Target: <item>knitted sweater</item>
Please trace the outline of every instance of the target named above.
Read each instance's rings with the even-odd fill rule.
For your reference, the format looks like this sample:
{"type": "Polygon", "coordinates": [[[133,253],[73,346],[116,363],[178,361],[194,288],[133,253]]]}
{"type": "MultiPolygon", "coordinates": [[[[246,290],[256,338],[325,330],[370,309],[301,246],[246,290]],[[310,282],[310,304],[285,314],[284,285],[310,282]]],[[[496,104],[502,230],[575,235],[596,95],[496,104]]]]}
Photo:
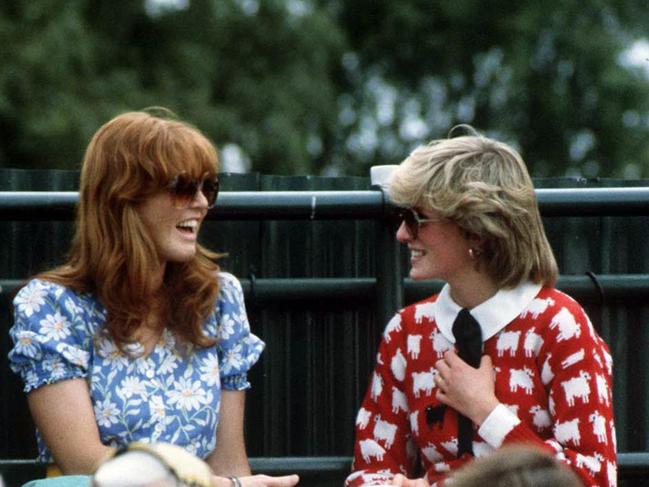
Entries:
{"type": "MultiPolygon", "coordinates": [[[[571,298],[555,289],[528,285],[526,291],[512,295],[512,299],[493,298],[478,310],[471,310],[483,329],[484,353],[492,358],[495,374],[495,392],[500,403],[478,429],[474,424],[473,449],[475,457],[485,455],[504,444],[522,442],[539,445],[570,466],[582,479],[586,486],[616,486],[616,453],[611,391],[612,361],[606,344],[597,334],[581,306],[571,298]]],[[[387,324],[377,357],[377,363],[356,421],[356,438],[353,471],[346,481],[346,486],[385,485],[398,472],[412,478],[421,475],[433,486],[440,486],[450,473],[472,458],[467,454],[457,459],[457,412],[436,400],[435,363],[455,343],[449,325],[459,310],[446,287],[439,294],[403,309],[387,324]]]]}

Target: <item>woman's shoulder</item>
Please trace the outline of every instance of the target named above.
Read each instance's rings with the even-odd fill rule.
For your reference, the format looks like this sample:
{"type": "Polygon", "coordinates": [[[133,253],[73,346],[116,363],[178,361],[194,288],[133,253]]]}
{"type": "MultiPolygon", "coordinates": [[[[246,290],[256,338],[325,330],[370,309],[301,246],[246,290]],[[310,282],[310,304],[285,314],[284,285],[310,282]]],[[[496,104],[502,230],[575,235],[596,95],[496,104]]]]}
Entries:
{"type": "Polygon", "coordinates": [[[232,274],[227,272],[219,271],[217,277],[219,284],[218,304],[229,303],[234,303],[232,304],[243,302],[243,290],[240,281],[232,274]]]}
{"type": "Polygon", "coordinates": [[[528,307],[534,309],[538,312],[537,308],[542,307],[544,311],[547,310],[550,315],[557,313],[564,309],[569,311],[574,314],[580,315],[584,313],[584,311],[580,303],[568,294],[553,287],[543,287],[528,307]]]}
{"type": "Polygon", "coordinates": [[[217,278],[221,287],[230,287],[241,288],[241,285],[239,279],[231,273],[224,271],[219,271],[217,274],[217,278]]]}
{"type": "Polygon", "coordinates": [[[398,313],[402,318],[404,320],[409,322],[414,321],[420,324],[423,320],[432,321],[435,319],[435,310],[439,296],[439,294],[435,294],[433,295],[413,303],[401,309],[398,313]]]}
{"type": "Polygon", "coordinates": [[[37,296],[48,297],[56,299],[60,299],[63,296],[79,300],[94,300],[89,294],[80,292],[68,286],[46,279],[37,277],[30,280],[19,290],[16,296],[23,298],[27,296],[32,297],[37,296]]]}
{"type": "Polygon", "coordinates": [[[56,320],[60,316],[73,321],[80,317],[103,317],[105,313],[103,309],[91,294],[81,292],[58,283],[38,278],[34,278],[18,291],[13,301],[14,312],[17,324],[23,321],[39,321],[39,319],[48,319],[51,314],[56,320]]]}

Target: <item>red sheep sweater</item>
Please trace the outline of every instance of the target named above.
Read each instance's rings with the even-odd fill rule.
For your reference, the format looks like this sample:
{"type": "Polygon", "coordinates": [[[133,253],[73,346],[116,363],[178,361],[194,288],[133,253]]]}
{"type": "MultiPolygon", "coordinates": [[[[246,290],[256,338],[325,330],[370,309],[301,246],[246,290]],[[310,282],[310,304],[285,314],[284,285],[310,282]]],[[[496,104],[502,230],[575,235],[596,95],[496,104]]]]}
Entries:
{"type": "MultiPolygon", "coordinates": [[[[504,444],[519,442],[535,444],[551,452],[575,471],[587,486],[616,486],[616,455],[611,386],[612,360],[606,344],[597,334],[581,306],[571,298],[557,290],[527,283],[513,290],[502,290],[489,300],[470,311],[482,327],[485,354],[491,357],[494,365],[496,395],[500,403],[478,429],[474,426],[473,449],[475,456],[485,455],[504,444]]],[[[439,487],[450,473],[472,458],[468,455],[457,458],[457,412],[437,402],[434,365],[453,344],[452,323],[460,308],[451,298],[446,285],[439,294],[403,309],[388,323],[378,353],[376,366],[365,398],[356,420],[356,436],[353,472],[346,480],[346,486],[386,485],[397,472],[413,478],[418,470],[431,485],[439,487]]]]}

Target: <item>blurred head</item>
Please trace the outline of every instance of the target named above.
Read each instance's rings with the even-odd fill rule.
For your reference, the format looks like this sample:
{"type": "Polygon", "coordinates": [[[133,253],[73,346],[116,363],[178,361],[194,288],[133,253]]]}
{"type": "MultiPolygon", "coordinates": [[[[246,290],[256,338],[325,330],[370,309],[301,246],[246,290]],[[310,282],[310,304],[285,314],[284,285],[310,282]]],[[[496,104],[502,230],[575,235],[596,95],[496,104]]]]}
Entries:
{"type": "Polygon", "coordinates": [[[488,456],[479,458],[454,474],[449,484],[456,487],[584,487],[576,474],[547,453],[538,449],[524,446],[513,446],[503,448],[488,456]]]}
{"type": "Polygon", "coordinates": [[[532,182],[522,158],[514,149],[503,143],[474,134],[433,141],[427,145],[416,148],[393,173],[389,183],[389,190],[392,200],[399,206],[414,208],[431,216],[453,222],[464,238],[476,269],[487,274],[499,287],[513,287],[526,280],[552,285],[556,280],[557,266],[543,228],[532,182]]]}
{"type": "Polygon", "coordinates": [[[118,450],[111,456],[102,462],[92,477],[92,487],[181,487],[186,486],[207,487],[211,486],[212,473],[210,467],[202,460],[176,445],[161,443],[147,444],[136,442],[129,444],[126,448],[118,450]]]}

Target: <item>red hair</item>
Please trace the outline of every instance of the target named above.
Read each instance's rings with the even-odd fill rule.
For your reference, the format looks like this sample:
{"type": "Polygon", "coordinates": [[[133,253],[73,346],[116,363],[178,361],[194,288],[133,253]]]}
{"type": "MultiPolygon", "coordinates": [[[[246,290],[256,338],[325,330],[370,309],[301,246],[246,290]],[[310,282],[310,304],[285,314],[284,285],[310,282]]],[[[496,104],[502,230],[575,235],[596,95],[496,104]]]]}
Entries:
{"type": "Polygon", "coordinates": [[[144,112],[130,112],[115,117],[97,131],[87,147],[81,172],[79,205],[77,209],[75,233],[66,264],[37,276],[82,292],[92,292],[107,309],[106,325],[110,335],[121,350],[134,339],[134,334],[143,322],[156,298],[164,303],[161,312],[162,323],[182,340],[200,346],[210,346],[216,342],[204,335],[203,323],[213,309],[219,290],[217,275],[219,268],[214,260],[218,255],[198,245],[196,255],[190,262],[167,263],[162,289],[156,289],[153,271],[158,263],[156,250],[136,211],[136,205],[148,196],[164,187],[181,172],[198,179],[206,175],[216,177],[218,169],[218,158],[215,146],[197,129],[180,121],[163,118],[144,112]]]}

